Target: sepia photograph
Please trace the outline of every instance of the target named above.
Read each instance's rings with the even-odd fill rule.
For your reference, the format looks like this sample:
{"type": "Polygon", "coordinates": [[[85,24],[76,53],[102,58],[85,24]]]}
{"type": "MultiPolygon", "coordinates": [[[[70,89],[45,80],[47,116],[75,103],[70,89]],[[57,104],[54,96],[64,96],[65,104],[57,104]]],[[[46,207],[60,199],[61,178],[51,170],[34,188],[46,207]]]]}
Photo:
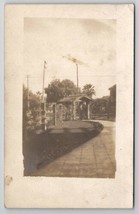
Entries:
{"type": "Polygon", "coordinates": [[[23,144],[24,166],[24,176],[31,176],[86,177],[95,178],[115,178],[116,167],[115,152],[116,102],[116,20],[74,19],[59,19],[37,18],[24,18],[24,72],[23,95],[23,144]]]}
{"type": "Polygon", "coordinates": [[[5,148],[4,152],[5,166],[4,178],[5,182],[5,207],[10,208],[133,208],[133,161],[134,157],[133,150],[134,143],[133,136],[133,127],[134,71],[134,4],[31,4],[6,4],[5,9],[5,123],[5,148]]]}

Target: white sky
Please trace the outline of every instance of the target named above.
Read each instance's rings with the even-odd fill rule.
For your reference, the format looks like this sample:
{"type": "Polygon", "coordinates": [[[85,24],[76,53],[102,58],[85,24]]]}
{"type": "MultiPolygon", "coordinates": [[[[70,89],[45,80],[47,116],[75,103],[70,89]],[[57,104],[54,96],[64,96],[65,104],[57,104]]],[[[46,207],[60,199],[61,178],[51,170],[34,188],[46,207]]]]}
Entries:
{"type": "MultiPolygon", "coordinates": [[[[116,20],[111,20],[67,19],[57,19],[35,18],[25,18],[24,23],[24,66],[25,72],[23,76],[30,75],[29,84],[30,88],[33,92],[42,91],[42,84],[44,61],[45,59],[47,62],[47,67],[45,79],[45,88],[54,79],[71,79],[76,85],[76,69],[75,64],[70,61],[62,56],[70,55],[85,63],[83,65],[79,65],[79,87],[83,87],[85,84],[90,83],[95,86],[96,93],[96,97],[101,97],[109,94],[108,88],[116,83],[116,20]]],[[[24,82],[26,85],[26,78],[24,78],[24,82]]]]}

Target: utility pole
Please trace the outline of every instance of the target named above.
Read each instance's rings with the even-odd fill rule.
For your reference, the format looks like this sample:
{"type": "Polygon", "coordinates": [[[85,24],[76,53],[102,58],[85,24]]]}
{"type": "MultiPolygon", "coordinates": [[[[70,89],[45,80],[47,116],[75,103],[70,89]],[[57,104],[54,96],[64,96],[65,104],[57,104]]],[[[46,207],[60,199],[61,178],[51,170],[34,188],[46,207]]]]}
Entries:
{"type": "Polygon", "coordinates": [[[42,92],[41,108],[41,118],[42,130],[45,131],[46,129],[46,102],[44,96],[44,91],[45,77],[46,68],[47,64],[45,60],[44,62],[43,77],[42,92]]]}
{"type": "Polygon", "coordinates": [[[30,103],[29,90],[29,80],[30,76],[28,75],[26,76],[27,80],[27,105],[28,111],[30,108],[30,103]]]}
{"type": "Polygon", "coordinates": [[[76,82],[77,86],[77,95],[79,92],[79,81],[78,68],[79,63],[80,65],[83,64],[84,64],[84,63],[77,59],[72,57],[69,55],[67,56],[63,56],[63,58],[67,58],[68,60],[73,62],[76,66],[76,80],[77,84],[76,82]]]}

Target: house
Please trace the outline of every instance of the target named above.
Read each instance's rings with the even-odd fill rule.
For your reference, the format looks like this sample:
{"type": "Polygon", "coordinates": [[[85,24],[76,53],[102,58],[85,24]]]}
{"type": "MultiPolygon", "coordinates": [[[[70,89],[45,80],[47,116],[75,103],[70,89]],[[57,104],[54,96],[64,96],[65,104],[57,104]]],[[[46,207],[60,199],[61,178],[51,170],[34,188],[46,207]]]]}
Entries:
{"type": "Polygon", "coordinates": [[[117,117],[116,116],[116,85],[113,85],[113,86],[109,88],[110,92],[109,105],[109,110],[110,114],[112,117],[113,118],[117,117]]]}

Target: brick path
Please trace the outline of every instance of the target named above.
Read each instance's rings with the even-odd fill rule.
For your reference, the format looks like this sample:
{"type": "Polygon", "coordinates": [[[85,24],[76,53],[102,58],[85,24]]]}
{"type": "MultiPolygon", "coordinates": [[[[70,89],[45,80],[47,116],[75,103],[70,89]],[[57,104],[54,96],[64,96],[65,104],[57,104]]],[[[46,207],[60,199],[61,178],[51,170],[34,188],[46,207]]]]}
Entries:
{"type": "Polygon", "coordinates": [[[115,158],[115,122],[107,121],[98,121],[104,125],[104,128],[101,133],[97,136],[91,139],[85,143],[71,151],[70,153],[66,154],[59,158],[55,160],[51,163],[47,165],[45,165],[40,169],[39,169],[32,174],[35,176],[44,176],[55,177],[53,176],[62,177],[81,177],[102,178],[114,178],[115,176],[116,167],[115,158]]]}

